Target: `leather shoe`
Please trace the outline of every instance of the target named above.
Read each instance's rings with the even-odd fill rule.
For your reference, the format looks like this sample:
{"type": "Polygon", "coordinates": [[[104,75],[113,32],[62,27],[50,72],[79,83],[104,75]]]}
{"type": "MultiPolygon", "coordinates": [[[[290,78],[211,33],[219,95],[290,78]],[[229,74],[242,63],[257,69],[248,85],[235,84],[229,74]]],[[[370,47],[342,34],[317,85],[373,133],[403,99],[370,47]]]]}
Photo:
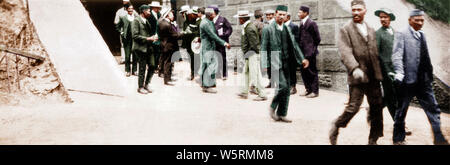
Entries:
{"type": "Polygon", "coordinates": [[[271,88],[271,83],[270,83],[264,88],[271,88]]]}
{"type": "Polygon", "coordinates": [[[148,91],[143,88],[139,88],[137,91],[138,93],[143,94],[148,94],[148,91]]]}
{"type": "Polygon", "coordinates": [[[314,93],[309,93],[311,94],[306,95],[306,98],[313,98],[318,97],[318,94],[314,93]]]}
{"type": "Polygon", "coordinates": [[[289,119],[284,116],[285,117],[280,117],[280,121],[283,122],[288,123],[292,123],[292,120],[289,119]]]}
{"type": "Polygon", "coordinates": [[[276,115],[275,110],[276,109],[272,109],[270,106],[269,108],[269,113],[271,117],[274,121],[279,121],[280,119],[280,117],[276,115]]]}
{"type": "Polygon", "coordinates": [[[292,95],[297,93],[297,90],[295,86],[291,89],[290,95],[291,94],[292,95]]]}
{"type": "Polygon", "coordinates": [[[217,91],[211,88],[203,88],[203,92],[206,93],[213,93],[213,94],[217,93],[217,91]]]}
{"type": "Polygon", "coordinates": [[[377,142],[378,138],[374,139],[376,138],[370,138],[368,142],[368,145],[377,145],[377,142]]]}
{"type": "Polygon", "coordinates": [[[247,99],[248,98],[248,94],[240,93],[239,92],[238,96],[243,99],[247,99]]]}
{"type": "Polygon", "coordinates": [[[128,71],[126,74],[126,77],[130,77],[131,75],[130,71],[129,73],[128,71]]]}
{"type": "Polygon", "coordinates": [[[164,84],[170,86],[174,86],[176,84],[171,83],[171,81],[167,81],[169,82],[164,82],[164,84]]]}
{"type": "Polygon", "coordinates": [[[300,96],[306,96],[312,93],[313,92],[302,92],[301,91],[300,96]]]}
{"type": "Polygon", "coordinates": [[[144,88],[148,93],[152,93],[153,91],[152,90],[147,87],[149,86],[145,86],[144,88]]]}
{"type": "Polygon", "coordinates": [[[406,141],[400,141],[398,142],[394,142],[393,145],[407,145],[406,141]]]}
{"type": "Polygon", "coordinates": [[[263,101],[267,100],[267,97],[262,97],[258,96],[258,97],[252,100],[257,101],[263,101]]]}
{"type": "Polygon", "coordinates": [[[337,138],[339,133],[339,129],[334,123],[333,121],[332,127],[329,132],[329,140],[331,145],[336,145],[337,141],[337,138]]]}
{"type": "Polygon", "coordinates": [[[405,127],[405,135],[408,136],[412,135],[411,129],[410,131],[408,128],[409,127],[405,127]]]}
{"type": "Polygon", "coordinates": [[[434,145],[449,145],[448,141],[444,140],[446,141],[434,141],[434,145]]]}
{"type": "Polygon", "coordinates": [[[248,93],[255,95],[257,95],[258,94],[256,90],[255,86],[251,86],[250,88],[250,92],[248,93]]]}

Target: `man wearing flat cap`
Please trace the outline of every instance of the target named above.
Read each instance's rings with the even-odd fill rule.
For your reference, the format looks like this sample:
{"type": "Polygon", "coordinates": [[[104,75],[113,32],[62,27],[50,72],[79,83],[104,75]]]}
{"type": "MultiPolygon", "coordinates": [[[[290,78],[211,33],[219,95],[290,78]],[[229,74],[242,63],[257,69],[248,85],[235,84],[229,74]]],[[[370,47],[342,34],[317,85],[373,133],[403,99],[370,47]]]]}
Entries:
{"type": "Polygon", "coordinates": [[[274,20],[275,10],[271,9],[269,9],[264,13],[266,17],[266,19],[265,24],[267,25],[271,24],[274,20]]]}
{"type": "Polygon", "coordinates": [[[239,23],[242,29],[241,42],[241,47],[244,57],[244,66],[242,76],[244,82],[239,94],[238,94],[241,98],[246,99],[248,98],[249,88],[251,84],[255,85],[255,92],[259,96],[253,100],[256,101],[262,101],[267,100],[263,87],[261,83],[262,76],[261,74],[259,58],[260,54],[260,41],[257,27],[250,20],[251,15],[247,9],[242,11],[238,11],[238,15],[233,16],[239,19],[239,23]]]}
{"type": "Polygon", "coordinates": [[[409,26],[402,31],[397,33],[395,37],[392,59],[395,73],[394,77],[398,96],[399,105],[395,113],[394,122],[393,143],[397,145],[401,145],[405,144],[405,119],[410,102],[414,96],[419,100],[419,103],[425,112],[431,125],[434,137],[434,145],[447,145],[449,144],[443,135],[441,130],[440,111],[432,89],[433,75],[433,67],[431,63],[430,56],[428,49],[427,42],[424,32],[421,30],[424,24],[424,12],[420,10],[416,9],[410,12],[409,22],[409,26]]]}
{"type": "Polygon", "coordinates": [[[201,50],[200,54],[201,62],[201,67],[200,69],[202,85],[202,91],[206,93],[217,93],[217,91],[213,89],[216,85],[216,73],[218,66],[218,60],[217,58],[221,56],[216,53],[216,44],[221,45],[229,49],[232,47],[227,42],[222,39],[216,34],[216,30],[214,26],[213,20],[216,15],[213,8],[206,8],[205,12],[206,18],[201,20],[200,28],[201,50]]]}
{"type": "Polygon", "coordinates": [[[291,73],[290,61],[296,61],[299,65],[303,65],[304,69],[308,67],[308,60],[305,59],[289,27],[284,24],[284,21],[287,14],[288,7],[283,5],[279,5],[276,10],[275,21],[263,29],[261,48],[261,60],[263,68],[265,69],[271,66],[272,79],[278,83],[277,87],[275,91],[275,95],[269,109],[270,115],[273,120],[289,123],[293,121],[286,117],[288,109],[291,86],[290,83],[291,73]],[[271,51],[269,55],[268,49],[271,51]]]}
{"type": "Polygon", "coordinates": [[[156,68],[155,57],[153,53],[154,49],[152,43],[158,40],[157,36],[151,35],[151,28],[150,24],[147,19],[150,17],[150,7],[147,5],[143,5],[139,7],[140,15],[135,18],[131,26],[132,30],[132,39],[133,37],[132,51],[137,55],[138,59],[139,66],[138,73],[138,93],[145,94],[153,92],[148,86],[150,82],[156,68]],[[147,75],[145,76],[146,71],[147,75]]]}
{"type": "Polygon", "coordinates": [[[351,5],[353,18],[340,29],[338,40],[338,49],[341,56],[341,60],[346,68],[347,68],[350,100],[343,113],[333,122],[329,137],[330,143],[334,145],[336,144],[339,131],[339,128],[345,128],[350,121],[358,112],[363,101],[364,95],[366,96],[369,104],[368,115],[368,120],[370,127],[370,132],[368,142],[371,145],[376,145],[378,138],[383,136],[382,103],[382,96],[380,82],[382,79],[382,75],[379,61],[379,57],[377,47],[375,30],[367,24],[364,20],[366,12],[366,7],[364,1],[360,0],[352,0],[351,5]]]}
{"type": "Polygon", "coordinates": [[[310,98],[318,97],[319,91],[318,70],[316,64],[316,58],[319,53],[318,51],[318,47],[321,41],[319,30],[317,24],[313,20],[309,18],[310,11],[308,6],[302,5],[299,10],[298,15],[301,20],[299,28],[299,32],[298,36],[299,40],[299,46],[305,57],[309,61],[310,65],[308,68],[302,68],[301,71],[302,80],[303,80],[306,91],[300,94],[300,95],[305,97],[310,98]]]}

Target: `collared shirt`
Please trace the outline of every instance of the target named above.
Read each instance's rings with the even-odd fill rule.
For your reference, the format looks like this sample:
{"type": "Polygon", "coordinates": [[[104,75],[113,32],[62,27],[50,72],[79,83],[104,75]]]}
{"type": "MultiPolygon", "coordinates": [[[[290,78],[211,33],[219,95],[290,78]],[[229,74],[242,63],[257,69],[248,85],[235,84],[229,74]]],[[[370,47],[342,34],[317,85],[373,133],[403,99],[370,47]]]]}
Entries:
{"type": "Polygon", "coordinates": [[[159,19],[156,17],[158,17],[157,13],[152,10],[151,9],[152,14],[155,18],[157,20],[159,19]]]}
{"type": "Polygon", "coordinates": [[[205,19],[206,17],[206,15],[202,15],[201,19],[205,19]]]}
{"type": "Polygon", "coordinates": [[[365,37],[367,37],[368,36],[367,27],[365,23],[364,22],[362,23],[356,23],[356,25],[360,33],[365,37]]]}
{"type": "Polygon", "coordinates": [[[247,25],[252,21],[248,20],[242,25],[242,35],[245,35],[245,29],[247,26],[247,25]]]}
{"type": "Polygon", "coordinates": [[[413,31],[416,38],[419,39],[421,38],[421,33],[420,35],[421,31],[423,34],[423,31],[421,30],[417,31],[412,27],[410,25],[410,29],[413,31]]]}
{"type": "Polygon", "coordinates": [[[213,20],[214,24],[215,24],[218,19],[220,15],[220,13],[216,16],[215,17],[213,20]]]}
{"type": "Polygon", "coordinates": [[[273,22],[274,22],[275,19],[273,18],[267,22],[270,24],[273,22]]]}
{"type": "Polygon", "coordinates": [[[303,20],[302,18],[301,22],[303,26],[309,18],[309,15],[307,15],[303,20]]]}
{"type": "Polygon", "coordinates": [[[285,25],[289,26],[289,25],[291,22],[291,20],[290,20],[286,22],[285,21],[285,25]]]}
{"type": "Polygon", "coordinates": [[[140,16],[142,19],[145,25],[147,23],[147,19],[141,15],[140,16]]]}
{"type": "Polygon", "coordinates": [[[134,20],[134,16],[132,15],[127,14],[127,19],[131,22],[135,21],[134,20]]]}
{"type": "Polygon", "coordinates": [[[278,30],[283,31],[283,24],[279,25],[280,24],[276,24],[278,29],[278,30]]]}
{"type": "Polygon", "coordinates": [[[386,28],[387,32],[391,35],[395,34],[394,33],[392,27],[388,27],[390,28],[386,28]]]}

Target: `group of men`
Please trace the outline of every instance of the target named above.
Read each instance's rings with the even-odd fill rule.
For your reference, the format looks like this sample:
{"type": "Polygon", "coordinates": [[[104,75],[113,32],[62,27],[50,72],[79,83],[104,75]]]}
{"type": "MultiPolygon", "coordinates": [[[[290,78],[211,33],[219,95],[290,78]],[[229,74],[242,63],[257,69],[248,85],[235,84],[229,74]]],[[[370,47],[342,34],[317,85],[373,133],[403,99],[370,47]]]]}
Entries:
{"type": "Polygon", "coordinates": [[[393,143],[397,145],[403,145],[406,143],[405,138],[405,119],[408,108],[411,101],[414,96],[418,99],[428,118],[434,135],[434,144],[443,144],[448,145],[448,142],[443,135],[440,126],[440,111],[431,84],[433,80],[433,69],[424,32],[421,30],[424,23],[424,12],[417,9],[412,10],[409,15],[409,24],[406,29],[400,31],[396,31],[390,26],[390,22],[396,19],[395,15],[391,10],[384,8],[375,11],[375,15],[379,17],[382,27],[376,31],[364,21],[365,15],[367,11],[364,0],[352,0],[351,5],[353,19],[346,24],[341,28],[339,33],[338,48],[341,55],[341,60],[347,69],[348,73],[349,94],[350,98],[349,102],[343,113],[333,122],[329,135],[330,144],[336,144],[339,132],[339,128],[344,128],[359,110],[365,94],[369,102],[368,117],[368,121],[370,125],[370,131],[368,143],[372,145],[377,143],[378,138],[383,136],[383,119],[382,110],[386,105],[394,122],[393,139],[393,143]]]}
{"type": "MultiPolygon", "coordinates": [[[[364,21],[366,7],[363,0],[353,0],[351,4],[353,19],[340,28],[338,46],[342,62],[348,70],[349,102],[344,111],[333,123],[329,136],[330,144],[336,144],[340,128],[344,128],[359,110],[365,94],[369,101],[368,120],[370,127],[369,144],[376,144],[379,137],[383,137],[383,123],[382,110],[386,105],[395,123],[393,137],[394,144],[405,144],[405,117],[411,99],[416,96],[425,111],[433,130],[435,144],[448,144],[440,129],[440,112],[431,85],[433,78],[432,67],[424,34],[421,30],[424,20],[423,11],[413,10],[410,14],[408,29],[400,32],[394,31],[389,22],[395,20],[395,15],[388,9],[382,8],[374,13],[380,18],[382,26],[377,32],[364,21]]],[[[178,40],[182,40],[181,47],[186,49],[189,55],[191,72],[189,80],[193,80],[196,74],[200,75],[202,91],[206,93],[216,93],[216,72],[221,74],[223,81],[227,79],[227,64],[225,47],[230,49],[229,38],[232,32],[232,28],[228,20],[219,14],[219,7],[212,5],[206,8],[181,6],[180,13],[184,20],[182,31],[175,23],[173,10],[160,8],[159,2],[155,1],[148,5],[139,6],[139,16],[134,12],[132,4],[125,5],[126,14],[120,17],[116,23],[125,51],[125,69],[128,76],[136,74],[136,58],[139,65],[138,92],[144,94],[153,92],[147,87],[156,69],[163,76],[165,85],[171,85],[174,54],[179,51],[178,40]],[[195,47],[194,43],[200,43],[199,52],[195,47]]],[[[299,67],[306,90],[301,95],[310,98],[318,97],[319,92],[318,73],[316,58],[321,40],[317,24],[309,16],[309,6],[301,6],[298,11],[299,25],[292,22],[287,6],[280,5],[274,10],[269,10],[264,13],[259,9],[254,12],[255,21],[251,21],[252,14],[246,10],[239,11],[234,17],[238,19],[241,29],[241,48],[243,53],[244,65],[242,72],[242,84],[238,96],[246,100],[249,93],[257,94],[255,101],[267,100],[262,83],[262,74],[266,72],[271,82],[266,88],[275,87],[275,94],[269,108],[270,116],[274,121],[293,122],[287,116],[290,95],[298,92],[295,87],[297,83],[296,72],[299,67]]]]}

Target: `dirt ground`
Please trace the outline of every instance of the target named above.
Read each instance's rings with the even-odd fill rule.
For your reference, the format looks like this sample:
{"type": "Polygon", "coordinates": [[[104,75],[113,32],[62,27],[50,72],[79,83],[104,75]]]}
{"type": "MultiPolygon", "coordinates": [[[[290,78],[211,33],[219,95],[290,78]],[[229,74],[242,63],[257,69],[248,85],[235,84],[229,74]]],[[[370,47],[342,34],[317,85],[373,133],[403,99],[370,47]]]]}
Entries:
{"type": "MultiPolygon", "coordinates": [[[[265,89],[269,94],[269,100],[262,102],[255,102],[251,100],[256,95],[251,95],[247,101],[237,98],[239,80],[238,76],[230,72],[230,78],[225,81],[218,79],[217,86],[218,94],[204,94],[196,82],[186,81],[189,74],[189,64],[185,62],[180,62],[175,65],[176,86],[164,86],[161,78],[155,75],[150,86],[155,92],[146,96],[135,93],[125,97],[104,96],[92,94],[73,92],[69,93],[75,102],[70,104],[41,100],[32,100],[24,101],[18,106],[0,106],[0,144],[184,144],[247,144],[251,145],[268,144],[281,145],[286,144],[325,145],[329,144],[327,135],[332,122],[343,110],[347,95],[325,90],[320,90],[320,97],[313,99],[309,99],[295,95],[291,96],[288,115],[294,121],[290,124],[275,122],[268,116],[268,109],[273,93],[273,89],[265,89]]],[[[420,144],[431,145],[433,141],[430,126],[423,110],[419,108],[411,107],[406,120],[408,128],[414,133],[407,137],[408,144],[420,144]]],[[[366,111],[363,107],[346,128],[342,129],[337,144],[366,145],[369,132],[369,127],[366,121],[366,111]]],[[[392,138],[393,122],[386,109],[384,115],[384,136],[379,140],[379,144],[388,145],[392,144],[392,138]]],[[[442,130],[447,138],[450,138],[450,114],[441,114],[442,130]]],[[[137,76],[127,78],[128,85],[135,89],[137,85],[137,76]]],[[[298,85],[297,89],[303,89],[303,85],[298,85]]],[[[265,79],[264,85],[269,81],[265,79]]]]}

